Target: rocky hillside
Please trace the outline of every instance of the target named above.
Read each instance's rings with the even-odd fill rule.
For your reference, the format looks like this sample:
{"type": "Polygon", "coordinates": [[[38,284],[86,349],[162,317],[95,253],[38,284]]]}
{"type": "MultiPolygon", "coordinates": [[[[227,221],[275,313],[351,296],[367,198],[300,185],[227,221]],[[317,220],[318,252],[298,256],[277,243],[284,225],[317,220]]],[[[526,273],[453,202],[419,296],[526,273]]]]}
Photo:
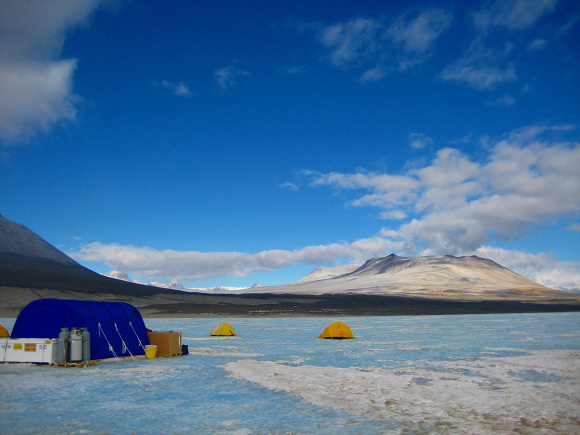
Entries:
{"type": "Polygon", "coordinates": [[[386,257],[372,258],[359,267],[350,265],[318,269],[306,277],[292,284],[264,288],[262,291],[307,294],[345,293],[412,296],[419,297],[442,297],[456,299],[481,299],[515,297],[520,298],[528,293],[532,298],[543,297],[550,298],[569,293],[550,289],[520,275],[488,259],[473,256],[469,257],[439,256],[413,257],[402,257],[392,254],[386,257]]]}
{"type": "Polygon", "coordinates": [[[82,266],[52,245],[24,226],[0,216],[0,286],[20,288],[50,289],[91,293],[100,293],[138,295],[151,295],[159,293],[160,289],[151,288],[150,286],[140,285],[102,276],[82,266]]]}

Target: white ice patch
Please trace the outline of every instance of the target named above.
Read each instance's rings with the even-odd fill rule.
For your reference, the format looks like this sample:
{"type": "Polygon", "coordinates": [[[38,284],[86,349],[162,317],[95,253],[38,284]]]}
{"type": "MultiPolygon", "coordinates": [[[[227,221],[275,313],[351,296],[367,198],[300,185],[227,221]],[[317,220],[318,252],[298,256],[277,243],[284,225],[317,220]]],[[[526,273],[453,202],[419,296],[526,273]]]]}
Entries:
{"type": "Polygon", "coordinates": [[[311,403],[357,414],[368,414],[375,418],[394,420],[403,426],[420,428],[429,432],[462,433],[507,433],[513,431],[524,433],[580,433],[579,409],[580,399],[580,351],[559,350],[530,352],[528,356],[503,357],[499,358],[489,357],[452,361],[431,362],[423,367],[408,367],[392,370],[377,368],[365,370],[353,368],[320,367],[308,365],[290,366],[274,362],[244,359],[226,364],[224,369],[235,377],[259,384],[269,389],[288,392],[299,396],[311,403]]]}
{"type": "Polygon", "coordinates": [[[262,354],[232,350],[226,350],[218,348],[212,347],[196,347],[189,349],[189,354],[192,355],[220,356],[227,357],[253,358],[264,356],[262,354]]]}

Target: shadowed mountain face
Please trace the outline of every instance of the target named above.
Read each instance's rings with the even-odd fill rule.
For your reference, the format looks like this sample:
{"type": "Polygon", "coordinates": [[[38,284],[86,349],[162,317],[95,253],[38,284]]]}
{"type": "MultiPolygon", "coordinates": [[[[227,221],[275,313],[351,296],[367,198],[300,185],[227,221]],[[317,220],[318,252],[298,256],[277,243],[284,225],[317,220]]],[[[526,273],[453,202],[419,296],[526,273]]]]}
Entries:
{"type": "Polygon", "coordinates": [[[160,293],[160,289],[117,280],[100,275],[82,266],[52,245],[24,226],[10,221],[0,215],[0,286],[30,288],[49,289],[95,293],[125,294],[132,295],[148,295],[160,293]]]}
{"type": "Polygon", "coordinates": [[[10,221],[0,215],[0,253],[35,258],[39,258],[53,262],[71,265],[79,265],[76,262],[23,225],[10,221]]]}

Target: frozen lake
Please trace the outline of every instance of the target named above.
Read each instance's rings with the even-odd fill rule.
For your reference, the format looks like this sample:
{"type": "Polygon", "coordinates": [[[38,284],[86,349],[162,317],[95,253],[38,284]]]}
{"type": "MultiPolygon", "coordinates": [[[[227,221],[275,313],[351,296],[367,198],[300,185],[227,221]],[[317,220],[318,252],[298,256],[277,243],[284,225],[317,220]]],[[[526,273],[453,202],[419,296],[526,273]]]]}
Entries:
{"type": "MultiPolygon", "coordinates": [[[[190,355],[173,358],[110,360],[85,369],[67,369],[29,364],[0,364],[0,417],[3,433],[96,433],[180,433],[269,434],[273,433],[332,434],[417,433],[580,433],[580,313],[543,313],[539,314],[514,314],[399,317],[144,319],[149,329],[183,331],[183,342],[189,345],[190,355]],[[324,340],[315,338],[334,320],[349,323],[356,340],[324,340]],[[224,320],[234,325],[239,337],[216,338],[208,336],[212,326],[224,320]]],[[[0,319],[0,323],[11,330],[15,319],[0,319]]]]}

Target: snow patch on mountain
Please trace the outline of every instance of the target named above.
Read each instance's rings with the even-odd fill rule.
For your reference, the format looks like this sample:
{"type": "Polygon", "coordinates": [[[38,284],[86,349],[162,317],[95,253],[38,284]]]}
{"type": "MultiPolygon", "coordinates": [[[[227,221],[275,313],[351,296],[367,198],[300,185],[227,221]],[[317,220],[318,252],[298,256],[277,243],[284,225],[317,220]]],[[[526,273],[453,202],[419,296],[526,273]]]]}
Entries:
{"type": "Polygon", "coordinates": [[[116,271],[112,271],[103,275],[108,277],[130,282],[131,282],[127,274],[128,273],[116,271]]]}
{"type": "MultiPolygon", "coordinates": [[[[235,291],[242,291],[250,289],[250,287],[234,287],[222,286],[207,288],[185,288],[177,279],[172,279],[169,284],[157,282],[151,282],[143,283],[138,280],[131,280],[126,272],[113,271],[102,275],[109,277],[130,282],[166,289],[178,290],[188,292],[202,292],[225,293],[235,291]]],[[[254,284],[251,288],[256,289],[262,288],[262,285],[258,284],[254,284]]]]}
{"type": "Polygon", "coordinates": [[[361,265],[349,264],[347,265],[343,265],[332,267],[323,267],[317,268],[309,274],[296,282],[298,283],[303,283],[322,280],[334,278],[350,273],[356,270],[361,267],[361,265]]]}

